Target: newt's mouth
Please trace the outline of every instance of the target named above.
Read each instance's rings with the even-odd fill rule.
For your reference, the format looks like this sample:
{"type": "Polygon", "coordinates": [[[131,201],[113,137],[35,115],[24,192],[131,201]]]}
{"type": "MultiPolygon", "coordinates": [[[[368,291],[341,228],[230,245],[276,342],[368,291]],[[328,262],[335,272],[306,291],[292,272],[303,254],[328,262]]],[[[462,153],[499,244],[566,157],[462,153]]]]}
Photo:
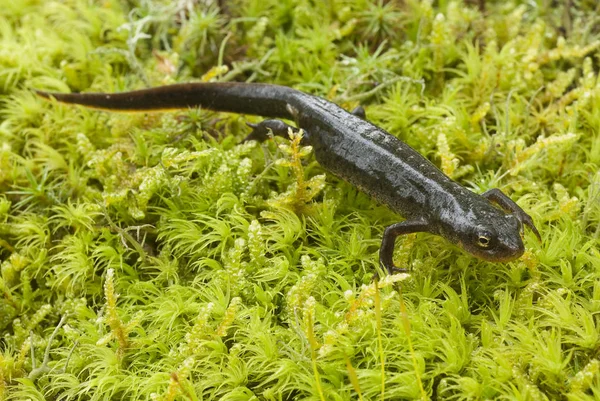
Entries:
{"type": "Polygon", "coordinates": [[[506,263],[515,260],[519,258],[523,255],[524,251],[525,250],[518,252],[513,254],[504,256],[500,255],[494,255],[494,256],[490,258],[490,257],[476,255],[477,256],[481,259],[491,262],[506,263]]]}
{"type": "Polygon", "coordinates": [[[498,246],[493,250],[485,250],[474,247],[467,247],[462,241],[458,241],[457,245],[470,254],[481,260],[498,263],[506,263],[520,258],[523,254],[525,249],[523,243],[517,244],[510,246],[504,245],[498,246]]]}

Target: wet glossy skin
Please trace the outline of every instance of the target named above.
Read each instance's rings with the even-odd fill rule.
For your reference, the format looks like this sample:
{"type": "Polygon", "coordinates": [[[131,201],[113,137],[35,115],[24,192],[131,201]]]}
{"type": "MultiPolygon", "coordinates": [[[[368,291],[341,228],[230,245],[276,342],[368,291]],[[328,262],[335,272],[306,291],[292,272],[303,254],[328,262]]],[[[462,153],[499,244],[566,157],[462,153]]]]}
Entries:
{"type": "MultiPolygon", "coordinates": [[[[479,258],[494,262],[506,262],[520,257],[525,252],[521,236],[524,224],[531,228],[539,239],[539,234],[529,215],[499,190],[491,190],[482,195],[475,194],[453,181],[430,162],[406,144],[380,128],[326,100],[286,87],[264,84],[222,83],[195,83],[174,85],[118,94],[61,94],[38,92],[43,97],[53,97],[63,102],[80,104],[100,109],[137,111],[195,107],[199,106],[218,111],[232,112],[295,120],[299,128],[305,131],[303,143],[313,146],[317,161],[327,170],[357,187],[404,217],[406,221],[386,227],[380,251],[380,263],[390,272],[405,270],[394,267],[392,259],[394,242],[398,235],[416,232],[427,232],[441,236],[479,258]],[[490,202],[500,205],[501,210],[490,202]]],[[[289,126],[278,120],[266,120],[256,125],[251,125],[254,129],[247,139],[265,140],[269,133],[286,137],[289,126]]]]}

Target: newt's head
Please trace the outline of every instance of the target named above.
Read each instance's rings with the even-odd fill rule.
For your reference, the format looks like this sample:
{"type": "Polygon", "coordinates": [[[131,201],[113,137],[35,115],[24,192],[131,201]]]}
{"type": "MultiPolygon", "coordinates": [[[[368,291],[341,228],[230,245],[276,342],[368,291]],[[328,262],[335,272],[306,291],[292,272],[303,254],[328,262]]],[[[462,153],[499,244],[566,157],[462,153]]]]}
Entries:
{"type": "Polygon", "coordinates": [[[440,223],[441,235],[477,258],[492,262],[507,262],[519,258],[524,252],[524,246],[522,238],[523,224],[514,214],[507,214],[493,206],[485,207],[480,206],[476,210],[472,209],[465,213],[454,213],[451,220],[440,223]]]}
{"type": "Polygon", "coordinates": [[[524,252],[524,244],[521,236],[522,232],[522,223],[512,214],[503,214],[496,218],[471,225],[470,229],[463,233],[462,237],[459,241],[459,245],[468,252],[481,259],[492,262],[507,262],[519,258],[524,252]]]}

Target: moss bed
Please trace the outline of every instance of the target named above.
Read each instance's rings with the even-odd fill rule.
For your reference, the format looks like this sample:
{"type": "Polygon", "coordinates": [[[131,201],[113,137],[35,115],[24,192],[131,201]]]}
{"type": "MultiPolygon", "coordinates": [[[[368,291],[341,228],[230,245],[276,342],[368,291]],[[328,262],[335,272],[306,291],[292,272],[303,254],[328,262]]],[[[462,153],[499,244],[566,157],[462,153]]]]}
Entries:
{"type": "Polygon", "coordinates": [[[466,1],[300,0],[175,1],[111,0],[0,0],[0,400],[490,400],[598,400],[600,395],[600,8],[595,0],[466,1]],[[500,187],[533,217],[544,238],[540,244],[531,232],[525,232],[526,252],[521,259],[504,265],[478,261],[439,237],[423,234],[398,239],[395,263],[410,269],[410,275],[387,276],[378,268],[377,257],[383,228],[401,218],[319,167],[309,150],[285,139],[240,144],[255,117],[196,110],[128,114],[103,112],[42,100],[32,90],[116,92],[188,81],[276,82],[324,97],[348,109],[363,104],[369,119],[411,145],[459,182],[478,193],[500,187]]]}

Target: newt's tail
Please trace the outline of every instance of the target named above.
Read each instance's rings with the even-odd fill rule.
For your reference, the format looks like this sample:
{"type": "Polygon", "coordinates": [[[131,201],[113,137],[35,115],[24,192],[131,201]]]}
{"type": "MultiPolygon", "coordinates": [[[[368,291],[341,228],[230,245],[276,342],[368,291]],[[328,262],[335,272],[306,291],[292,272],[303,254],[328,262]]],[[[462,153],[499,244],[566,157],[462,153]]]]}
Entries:
{"type": "Polygon", "coordinates": [[[118,111],[138,111],[161,110],[201,107],[216,111],[230,112],[242,114],[251,114],[274,118],[293,118],[288,107],[289,101],[301,93],[291,88],[276,85],[253,83],[189,83],[172,85],[120,93],[74,93],[70,94],[35,91],[40,96],[48,99],[53,98],[61,102],[76,104],[98,109],[118,111]]]}

